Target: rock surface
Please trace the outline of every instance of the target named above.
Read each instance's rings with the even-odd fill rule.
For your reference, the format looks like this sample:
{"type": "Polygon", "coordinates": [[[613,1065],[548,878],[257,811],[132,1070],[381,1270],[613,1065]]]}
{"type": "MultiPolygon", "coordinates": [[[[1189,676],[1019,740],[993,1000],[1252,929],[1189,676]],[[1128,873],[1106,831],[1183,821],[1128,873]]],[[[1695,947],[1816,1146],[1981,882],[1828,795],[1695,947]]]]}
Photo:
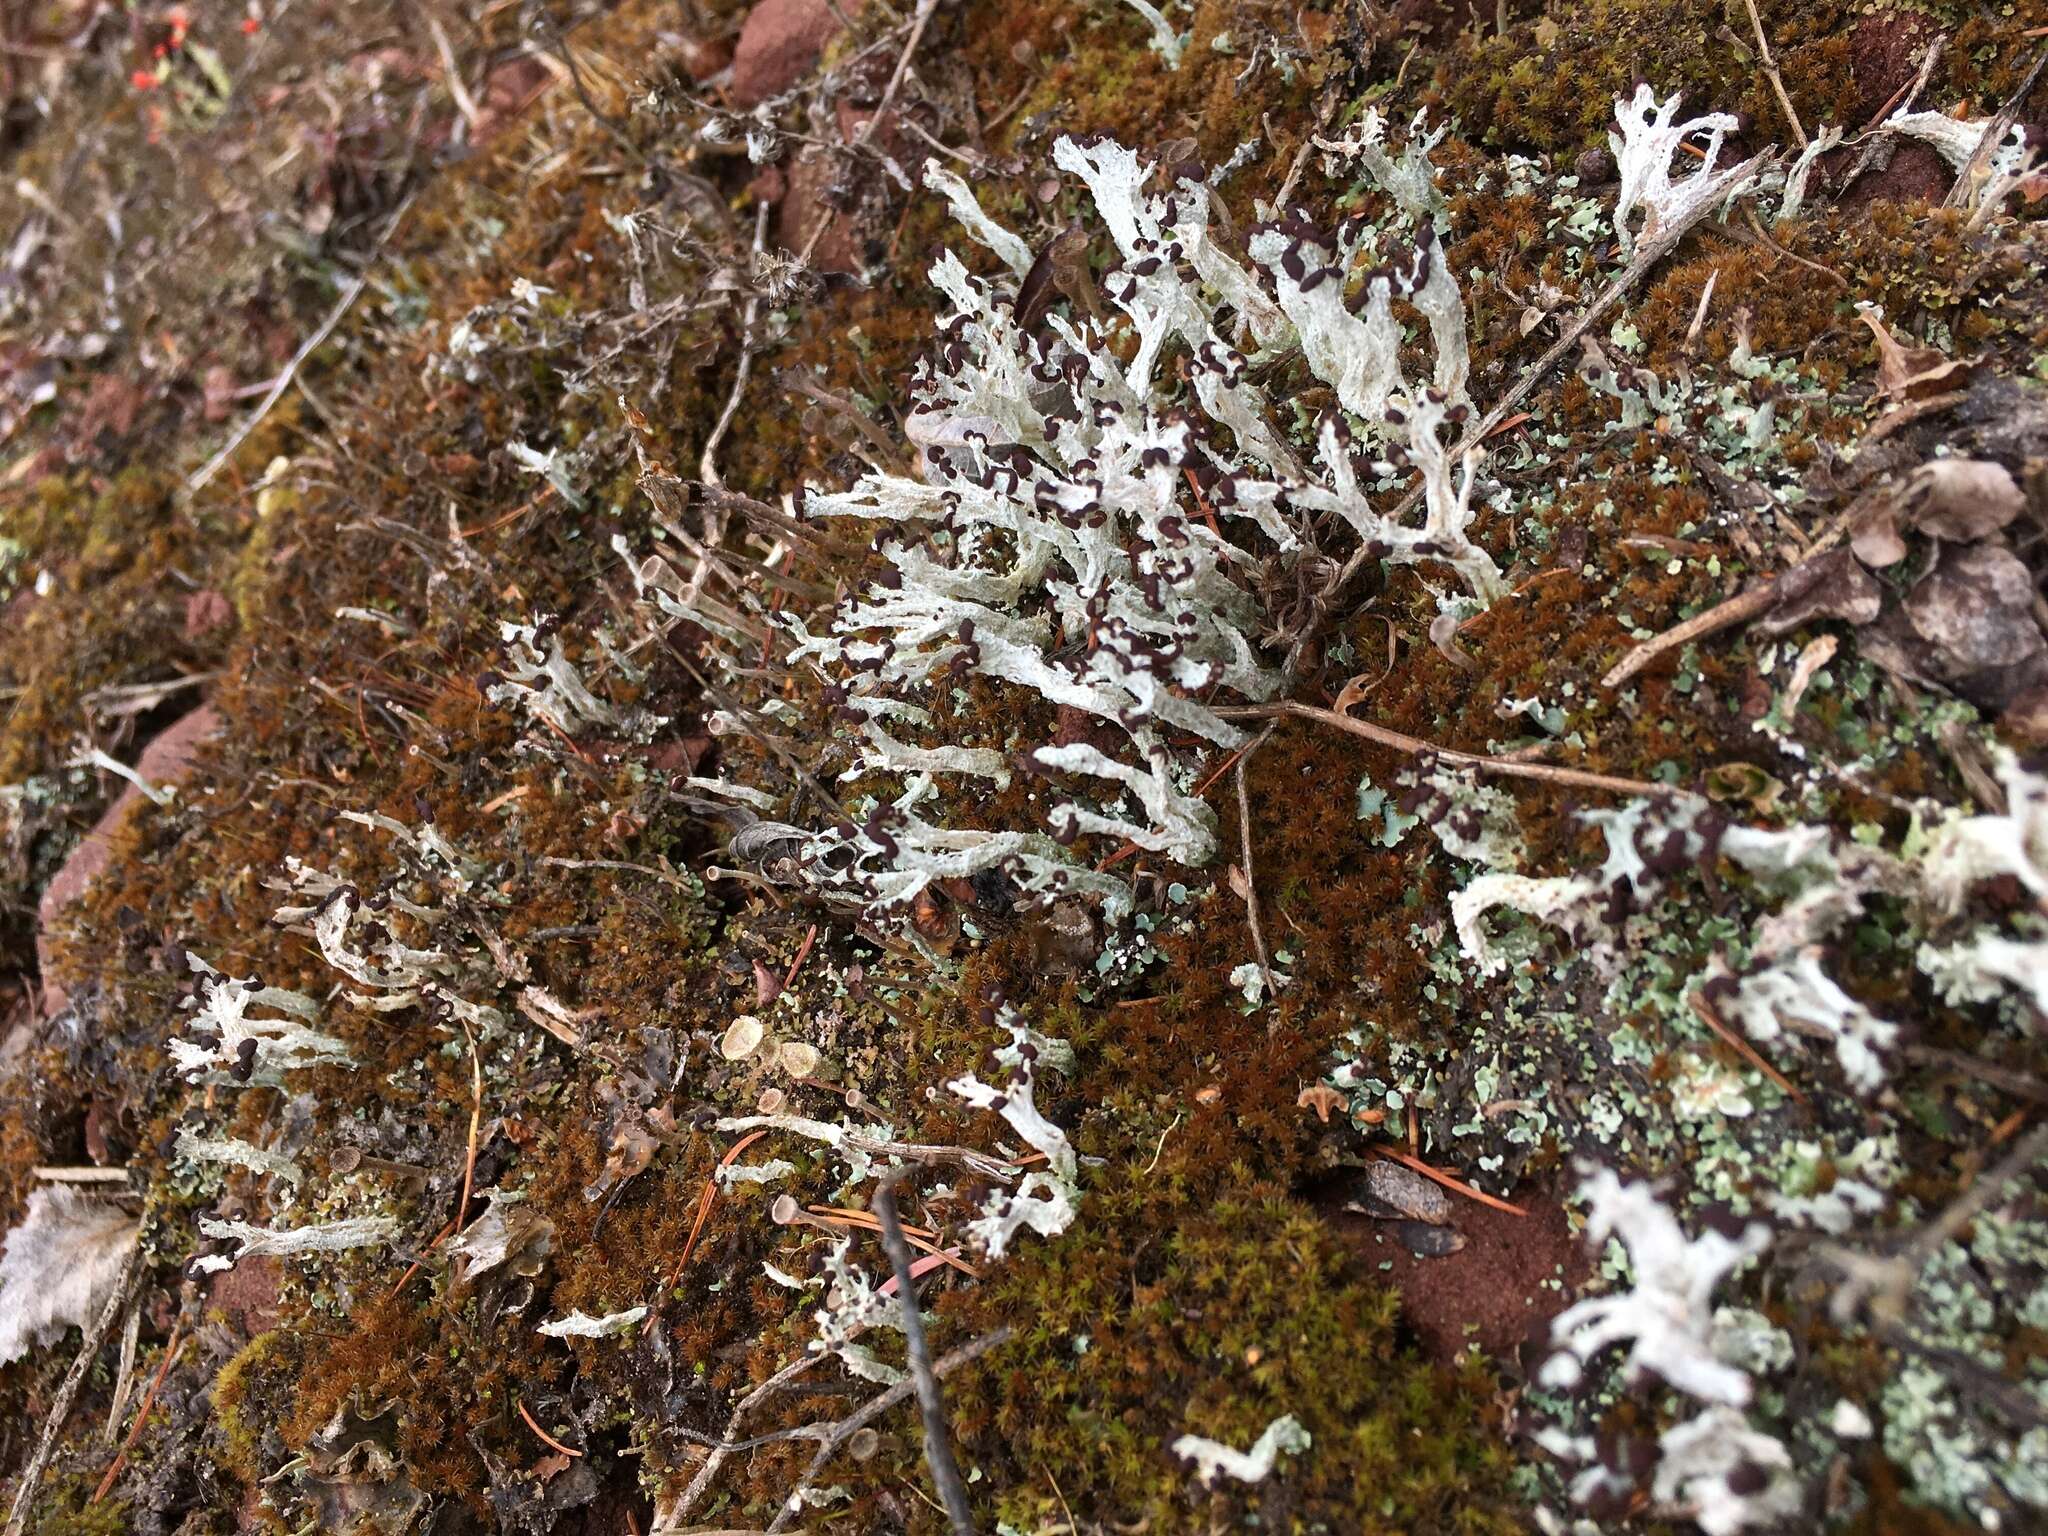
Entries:
{"type": "Polygon", "coordinates": [[[760,0],[748,14],[733,55],[729,98],[735,107],[745,111],[797,84],[819,60],[828,44],[842,29],[840,13],[850,15],[858,10],[858,3],[844,3],[836,9],[830,0],[760,0]]]}
{"type": "MultiPolygon", "coordinates": [[[[38,966],[42,976],[44,1009],[53,1015],[68,1005],[68,996],[53,974],[53,931],[67,910],[82,898],[108,862],[111,837],[131,808],[146,801],[138,789],[128,784],[76,847],[42,892],[38,906],[37,947],[38,966]]],[[[216,731],[220,719],[210,705],[200,705],[159,734],[145,748],[136,766],[142,777],[154,786],[176,783],[186,775],[197,746],[216,731]]]]}

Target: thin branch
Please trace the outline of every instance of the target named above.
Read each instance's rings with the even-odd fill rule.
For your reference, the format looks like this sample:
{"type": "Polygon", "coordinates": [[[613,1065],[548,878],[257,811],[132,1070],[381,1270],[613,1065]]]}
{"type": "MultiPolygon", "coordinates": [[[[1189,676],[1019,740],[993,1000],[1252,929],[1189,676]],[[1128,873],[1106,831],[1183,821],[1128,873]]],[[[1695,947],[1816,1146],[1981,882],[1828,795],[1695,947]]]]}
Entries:
{"type": "Polygon", "coordinates": [[[1768,610],[1778,598],[1779,582],[1773,579],[1758,584],[1639,644],[1602,678],[1602,686],[1609,689],[1618,688],[1630,680],[1660,655],[1758,616],[1768,610]]]}
{"type": "Polygon", "coordinates": [[[439,19],[429,12],[427,16],[427,25],[442,64],[444,78],[457,107],[466,124],[471,143],[475,143],[480,127],[480,115],[476,101],[464,82],[459,64],[445,29],[439,19]]]}
{"type": "Polygon", "coordinates": [[[894,1171],[880,1180],[871,1205],[881,1224],[883,1244],[896,1278],[904,1334],[922,1419],[925,1456],[956,1536],[974,1536],[971,1511],[964,1485],[951,1448],[941,1389],[934,1373],[915,1290],[910,1249],[897,1212],[893,1188],[898,1175],[894,1171]]]}
{"type": "Polygon", "coordinates": [[[681,1495],[653,1523],[649,1536],[674,1536],[681,1528],[680,1523],[703,1495],[729,1456],[742,1445],[736,1434],[745,1416],[763,1401],[825,1358],[823,1354],[806,1352],[758,1385],[736,1404],[730,1416],[723,1442],[713,1450],[681,1495]]]}
{"type": "MultiPolygon", "coordinates": [[[[919,0],[910,31],[878,106],[862,125],[850,148],[855,155],[866,149],[882,121],[888,115],[901,88],[931,17],[937,7],[937,0],[919,0]]],[[[812,229],[799,256],[799,264],[807,268],[818,246],[837,218],[837,209],[828,209],[826,216],[812,229]]]]}
{"type": "MultiPolygon", "coordinates": [[[[1474,453],[1564,357],[1570,354],[1590,328],[1690,231],[1690,224],[1677,224],[1639,242],[1630,263],[1614,277],[1479,422],[1470,425],[1462,438],[1447,454],[1453,462],[1463,462],[1468,454],[1474,453]]],[[[1374,557],[1371,544],[1364,544],[1351,556],[1314,603],[1313,613],[1290,649],[1284,668],[1290,676],[1297,672],[1302,656],[1345,590],[1374,557]]],[[[1400,522],[1422,498],[1425,489],[1419,482],[1400,499],[1388,514],[1389,521],[1400,522]]],[[[1736,169],[1746,173],[1766,158],[1760,154],[1736,169]]]]}
{"type": "Polygon", "coordinates": [[[1268,726],[1260,736],[1235,757],[1234,764],[1235,790],[1239,817],[1242,867],[1245,881],[1244,898],[1250,930],[1266,994],[1270,998],[1276,993],[1268,952],[1263,933],[1258,905],[1253,858],[1250,809],[1245,773],[1246,763],[1254,752],[1267,741],[1277,727],[1277,723],[1268,726]]]}
{"type": "Polygon", "coordinates": [[[1762,67],[1773,88],[1781,108],[1801,149],[1807,149],[1809,141],[1788,94],[1774,58],[1756,5],[1755,0],[1744,0],[1759,48],[1762,67]]]}
{"type": "MultiPolygon", "coordinates": [[[[723,482],[716,465],[717,451],[739,408],[751,373],[755,347],[755,335],[760,309],[760,295],[757,289],[750,292],[743,311],[741,349],[731,392],[700,456],[699,479],[708,485],[722,488],[723,482]]],[[[758,259],[765,250],[769,204],[764,200],[757,209],[753,253],[758,259]]]]}
{"type": "Polygon", "coordinates": [[[1914,1286],[1927,1263],[2011,1183],[2048,1156],[2048,1121],[2030,1132],[2001,1163],[1977,1180],[1925,1226],[1898,1252],[1884,1258],[1833,1243],[1821,1246],[1820,1254],[1840,1272],[1831,1305],[1836,1318],[1847,1322],[1867,1306],[1879,1324],[1894,1325],[1904,1318],[1914,1286]]]}
{"type": "Polygon", "coordinates": [[[2048,62],[2048,44],[2044,44],[2037,52],[2025,78],[1986,126],[1968,160],[1959,172],[1944,200],[1944,207],[1966,208],[1979,190],[1978,177],[1998,144],[2008,133],[2048,62]]]}
{"type": "MultiPolygon", "coordinates": [[[[835,1453],[862,1428],[906,1399],[916,1390],[913,1382],[907,1379],[891,1387],[843,1419],[834,1427],[831,1439],[822,1444],[768,1528],[767,1536],[779,1536],[804,1508],[802,1496],[835,1453]]],[[[1013,1336],[1013,1327],[1005,1323],[938,1358],[933,1365],[933,1375],[940,1379],[1008,1341],[1013,1336]]]]}
{"type": "Polygon", "coordinates": [[[111,1490],[144,1428],[160,1391],[162,1384],[184,1341],[183,1322],[182,1317],[176,1322],[162,1358],[145,1393],[130,1429],[114,1459],[88,1501],[88,1506],[97,1505],[111,1490]]]}
{"type": "Polygon", "coordinates": [[[1533,780],[1640,797],[1691,797],[1693,792],[1674,786],[1549,765],[1481,755],[1450,749],[1330,710],[1290,699],[1268,704],[1217,707],[1214,712],[1224,719],[1298,717],[1332,727],[1410,756],[1427,756],[1480,773],[1533,780]]]}
{"type": "Polygon", "coordinates": [[[346,289],[320,325],[292,357],[253,412],[240,425],[225,444],[186,483],[187,494],[198,492],[216,476],[293,384],[301,367],[341,323],[367,286],[373,266],[396,231],[414,196],[409,193],[394,211],[364,261],[363,270],[346,289]]]}
{"type": "Polygon", "coordinates": [[[1965,1052],[1921,1045],[1912,1045],[1905,1048],[1908,1059],[1925,1065],[1948,1069],[1983,1081],[2011,1095],[2036,1104],[2048,1104],[2048,1084],[2025,1073],[2001,1066],[1965,1052]]]}

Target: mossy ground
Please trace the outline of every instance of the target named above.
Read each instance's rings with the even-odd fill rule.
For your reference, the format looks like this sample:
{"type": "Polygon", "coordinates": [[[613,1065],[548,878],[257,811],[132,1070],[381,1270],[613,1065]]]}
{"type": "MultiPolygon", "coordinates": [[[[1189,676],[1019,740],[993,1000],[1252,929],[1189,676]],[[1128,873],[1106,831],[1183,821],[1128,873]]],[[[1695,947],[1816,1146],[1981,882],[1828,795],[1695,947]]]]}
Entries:
{"type": "MultiPolygon", "coordinates": [[[[983,1511],[1020,1529],[1503,1531],[1522,1527],[1497,1362],[1428,1360],[1377,1274],[1339,1243],[1301,1195],[1332,1141],[1297,1099],[1367,1014],[1425,1042],[1454,1031],[1411,930],[1443,910],[1449,880],[1416,839],[1390,848],[1355,808],[1360,773],[1391,785],[1398,759],[1301,725],[1280,729],[1247,769],[1265,922],[1297,959],[1278,1002],[1248,1013],[1228,973],[1249,956],[1241,900],[1219,883],[1153,941],[1160,958],[1112,996],[1049,960],[1043,931],[986,917],[947,987],[833,912],[790,908],[735,883],[664,880],[715,844],[639,749],[594,738],[519,756],[519,722],[482,700],[500,620],[556,611],[576,637],[619,600],[611,532],[639,548],[649,527],[620,398],[646,413],[650,455],[692,466],[731,385],[739,337],[729,310],[692,310],[629,337],[620,295],[637,280],[657,307],[704,281],[697,257],[629,266],[611,218],[684,222],[700,189],[751,225],[750,166],[690,145],[676,9],[633,0],[575,33],[598,121],[563,83],[466,162],[399,170],[457,112],[413,45],[429,132],[378,117],[333,238],[279,268],[204,242],[164,266],[132,327],[184,339],[132,408],[113,393],[118,364],[79,366],[0,489],[13,570],[50,573],[0,618],[12,711],[0,735],[0,782],[59,777],[67,789],[11,882],[10,958],[28,986],[31,897],[105,792],[63,767],[93,688],[203,670],[226,727],[170,810],[135,816],[59,950],[81,1024],[41,1050],[38,1103],[8,1109],[0,1218],[18,1212],[30,1163],[82,1160],[87,1127],[136,1172],[158,1256],[139,1369],[152,1370],[177,1306],[203,1329],[165,1379],[174,1414],[212,1404],[194,1443],[146,1432],[112,1503],[83,1507],[107,1455],[79,1418],[39,1505],[42,1530],[223,1528],[345,1408],[388,1408],[406,1475],[461,1529],[526,1509],[549,1454],[521,1414],[576,1436],[612,1496],[685,1480],[735,1398],[802,1348],[809,1304],[762,1276],[763,1260],[807,1274],[823,1239],[793,1240],[744,1188],[719,1200],[682,1266],[704,1181],[727,1145],[709,1119],[746,1110],[768,1079],[722,1065],[712,1044],[737,1011],[810,1022],[837,1080],[782,1086],[799,1112],[841,1114],[849,1087],[913,1139],[984,1143],[988,1130],[938,1092],[993,1045],[977,1001],[999,991],[1080,1055],[1044,1106],[1091,1159],[1083,1220],[935,1299],[940,1350],[1006,1322],[1014,1341],[948,1382],[953,1425],[983,1511]],[[429,1249],[464,1188],[473,1089],[462,1040],[363,1010],[333,1010],[362,1066],[310,1077],[321,1128],[427,1169],[391,1258],[287,1270],[276,1329],[239,1339],[178,1276],[197,1214],[224,1194],[171,1176],[170,1135],[200,1108],[163,1065],[187,949],[234,974],[325,993],[331,977],[309,944],[269,923],[286,857],[376,881],[389,847],[342,809],[426,820],[495,867],[505,936],[590,1024],[585,1053],[519,1034],[489,1062],[474,1186],[519,1185],[557,1234],[540,1302],[455,1294],[429,1249]],[[415,185],[362,306],[204,493],[179,488],[225,430],[198,407],[203,365],[274,370],[333,298],[336,274],[415,185]],[[1311,1430],[1316,1453],[1250,1493],[1199,1493],[1163,1447],[1184,1431],[1242,1444],[1290,1410],[1311,1430]],[[656,1029],[681,1063],[677,1120],[644,1170],[593,1202],[656,1029]],[[523,278],[553,291],[521,350],[468,379],[440,365],[454,325],[523,278]],[[661,1327],[625,1341],[561,1344],[534,1335],[536,1318],[644,1304],[661,1327]],[[510,441],[578,452],[590,490],[579,512],[506,458],[510,441]],[[185,599],[226,592],[234,624],[188,636],[185,599]],[[266,466],[283,456],[290,489],[256,511],[266,466]],[[388,612],[392,628],[335,616],[340,607],[388,612]],[[759,975],[792,979],[767,1009],[759,975]]],[[[1470,175],[1504,152],[1571,158],[1600,144],[1613,100],[1655,59],[1661,88],[1746,115],[1756,144],[1778,134],[1778,104],[1746,56],[1748,13],[1623,0],[1466,28],[1203,0],[1182,69],[1166,69],[1126,10],[970,2],[935,19],[929,44],[988,123],[983,203],[1037,244],[1083,210],[1070,187],[1039,195],[1054,137],[1098,130],[1150,148],[1185,135],[1209,163],[1271,134],[1229,199],[1272,196],[1311,130],[1361,97],[1454,113],[1450,260],[1479,284],[1473,350],[1483,391],[1503,388],[1555,334],[1507,299],[1546,284],[1587,297],[1535,198],[1470,175]]],[[[1455,749],[1506,738],[1504,702],[1573,695],[1582,767],[1688,781],[1755,752],[1740,705],[1752,657],[1732,643],[1617,700],[1593,686],[1631,639],[1718,599],[1757,559],[1726,543],[1712,479],[1651,434],[1607,434],[1612,407],[1565,372],[1531,402],[1555,435],[1542,511],[1480,531],[1518,580],[1517,596],[1459,633],[1467,667],[1428,640],[1436,600],[1414,570],[1377,576],[1309,658],[1297,693],[1321,703],[1363,671],[1374,720],[1455,749]]],[[[1809,454],[1864,427],[1874,355],[1851,301],[2022,374],[2044,345],[2039,222],[1968,232],[1960,215],[1882,201],[1817,211],[1769,244],[1730,224],[1688,240],[1628,311],[1650,367],[1725,365],[1743,313],[1758,354],[1799,358],[1809,454]],[[1703,328],[1687,335],[1710,274],[1718,295],[1703,328]]],[[[884,193],[860,215],[877,280],[805,295],[785,309],[720,463],[729,482],[766,498],[835,471],[848,436],[827,414],[790,409],[773,376],[792,367],[890,417],[932,325],[921,260],[949,236],[938,200],[884,193]]],[[[1931,94],[1993,103],[2017,81],[2017,18],[1770,2],[1761,11],[1807,128],[1874,111],[1923,23],[1952,35],[1931,94]]],[[[248,147],[190,195],[297,207],[309,184],[250,180],[277,152],[258,112],[159,129],[113,76],[92,97],[129,136],[104,157],[138,179],[226,142],[248,147]]],[[[937,1529],[907,1409],[869,1460],[834,1462],[840,1529],[937,1529]]],[[[763,1519],[811,1451],[796,1440],[737,1457],[699,1515],[734,1525],[763,1519]]],[[[657,744],[702,749],[705,702],[680,664],[660,658],[640,691],[674,720],[657,744]]],[[[1558,795],[1516,794],[1536,864],[1563,868],[1584,843],[1558,795]]],[[[377,18],[344,6],[281,49],[355,61],[377,18]]],[[[0,1393],[34,1417],[62,1367],[50,1362],[0,1372],[0,1393]]],[[[1922,793],[1952,770],[1913,747],[1883,765],[1891,793],[1922,793]]],[[[748,1428],[759,1435],[844,1409],[826,1394],[770,1404],[748,1428]]],[[[796,1147],[792,1193],[828,1202],[834,1169],[796,1147]]],[[[1046,732],[976,696],[962,714],[977,730],[1046,732]]],[[[72,128],[56,124],[16,167],[43,176],[72,128]]],[[[910,1209],[937,1226],[966,1212],[967,1185],[910,1209]]],[[[700,38],[734,29],[730,6],[685,15],[700,38]]],[[[1239,841],[1227,777],[1212,792],[1228,849],[1239,841]]],[[[283,1109],[252,1092],[236,1112],[251,1132],[283,1109]]],[[[1320,199],[1357,194],[1310,164],[1303,187],[1320,199]]],[[[800,555],[796,573],[827,584],[854,574],[800,555]]],[[[261,1208],[259,1185],[237,1174],[224,1199],[261,1208]]],[[[827,64],[879,33],[870,16],[827,64]]]]}

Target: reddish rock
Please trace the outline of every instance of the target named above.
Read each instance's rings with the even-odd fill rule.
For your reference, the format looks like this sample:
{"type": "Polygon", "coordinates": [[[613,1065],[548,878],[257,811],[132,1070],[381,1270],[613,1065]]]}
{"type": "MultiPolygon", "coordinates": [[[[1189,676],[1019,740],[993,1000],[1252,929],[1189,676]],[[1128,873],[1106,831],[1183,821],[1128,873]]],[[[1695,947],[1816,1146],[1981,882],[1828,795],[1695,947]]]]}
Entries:
{"type": "MultiPolygon", "coordinates": [[[[72,852],[42,892],[38,909],[37,955],[44,986],[44,1010],[53,1014],[65,1007],[69,999],[53,975],[52,933],[66,911],[84,895],[108,862],[111,837],[133,806],[146,803],[145,796],[129,784],[72,852]]],[[[145,747],[136,768],[153,787],[177,782],[187,774],[197,746],[217,729],[220,719],[209,705],[201,705],[159,734],[145,747]]]]}
{"type": "Polygon", "coordinates": [[[192,593],[187,599],[184,618],[184,631],[187,639],[198,639],[231,622],[234,617],[234,611],[230,603],[221,593],[208,589],[192,593]]]}
{"type": "Polygon", "coordinates": [[[1873,170],[1860,178],[1847,189],[1841,200],[1844,207],[1864,207],[1880,201],[1939,203],[1955,179],[1949,167],[1932,146],[1918,142],[1900,142],[1893,151],[1888,165],[1883,170],[1873,170]]]}
{"type": "Polygon", "coordinates": [[[1544,1193],[1524,1190],[1514,1197],[1529,1213],[1518,1217],[1454,1195],[1452,1226],[1466,1241],[1461,1251],[1441,1257],[1419,1257],[1406,1246],[1390,1223],[1343,1211],[1340,1192],[1318,1201],[1339,1237],[1364,1261],[1367,1270],[1401,1293],[1404,1315],[1430,1354],[1448,1363],[1472,1342],[1497,1359],[1512,1360],[1523,1341],[1567,1307],[1591,1270],[1584,1245],[1572,1234],[1565,1208],[1544,1193]]]}
{"type": "Polygon", "coordinates": [[[1926,49],[1940,28],[1930,18],[1902,9],[1865,17],[1855,25],[1850,34],[1851,74],[1855,95],[1849,119],[1858,126],[1895,104],[1917,74],[1926,49]]]}
{"type": "Polygon", "coordinates": [[[246,1339],[277,1328],[281,1319],[280,1294],[281,1269],[275,1257],[257,1256],[238,1261],[233,1268],[214,1275],[208,1289],[208,1304],[226,1313],[229,1321],[246,1339]]]}
{"type": "Polygon", "coordinates": [[[682,40],[679,46],[678,57],[685,71],[694,83],[702,85],[731,66],[733,59],[732,43],[724,39],[707,39],[691,37],[682,40]]]}
{"type": "MultiPolygon", "coordinates": [[[[816,64],[829,43],[843,28],[831,0],[758,0],[745,21],[733,56],[729,98],[735,108],[746,110],[797,85],[816,64]]],[[[851,16],[859,5],[842,0],[838,9],[851,16]]]]}

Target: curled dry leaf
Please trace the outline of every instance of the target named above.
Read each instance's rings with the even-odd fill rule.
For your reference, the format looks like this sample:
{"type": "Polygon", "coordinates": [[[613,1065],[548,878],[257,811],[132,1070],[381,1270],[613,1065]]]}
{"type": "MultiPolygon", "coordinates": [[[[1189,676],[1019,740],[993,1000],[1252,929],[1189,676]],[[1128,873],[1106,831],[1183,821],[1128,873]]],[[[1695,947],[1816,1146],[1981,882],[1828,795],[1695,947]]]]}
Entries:
{"type": "Polygon", "coordinates": [[[1908,551],[1900,532],[1897,505],[1889,500],[1873,504],[1855,516],[1850,524],[1850,548],[1860,562],[1870,569],[1885,569],[1904,559],[1908,551]]]}
{"type": "Polygon", "coordinates": [[[1873,333],[1880,355],[1877,397],[1905,401],[1924,398],[1962,388],[1977,365],[1974,361],[1950,359],[1934,348],[1902,346],[1889,332],[1873,306],[1859,307],[1860,316],[1873,333]]]}
{"type": "Polygon", "coordinates": [[[1303,1090],[1297,1097],[1297,1108],[1313,1109],[1320,1123],[1327,1124],[1332,1110],[1342,1108],[1346,1101],[1345,1095],[1326,1084],[1319,1083],[1303,1090]]]}
{"type": "Polygon", "coordinates": [[[1786,786],[1760,766],[1744,761],[1730,761],[1715,765],[1706,772],[1703,787],[1709,798],[1717,801],[1744,803],[1759,811],[1768,811],[1781,799],[1786,786]]]}
{"type": "Polygon", "coordinates": [[[1948,550],[1907,596],[1903,608],[1914,631],[1936,651],[1936,664],[1952,679],[1992,669],[2010,667],[2042,652],[2048,646],[2032,613],[2033,587],[2026,566],[2008,550],[1990,544],[1948,550]]]}
{"type": "Polygon", "coordinates": [[[1787,719],[1794,715],[1805,692],[1820,669],[1833,659],[1839,647],[1839,640],[1834,634],[1817,636],[1801,650],[1784,694],[1783,709],[1787,719]]]}
{"type": "Polygon", "coordinates": [[[2009,525],[2026,504],[2024,495],[2010,473],[1994,460],[1943,458],[1924,463],[1912,476],[1906,490],[1906,508],[1911,526],[1932,537],[1953,542],[1973,542],[1987,537],[2009,525]]]}
{"type": "Polygon", "coordinates": [[[554,1224],[528,1207],[518,1195],[499,1190],[488,1191],[489,1208],[447,1244],[452,1279],[458,1291],[489,1271],[503,1267],[508,1276],[532,1278],[538,1275],[553,1247],[554,1224]]]}
{"type": "Polygon", "coordinates": [[[0,1365],[21,1358],[34,1346],[55,1341],[69,1326],[87,1327],[115,1288],[137,1238],[139,1223],[116,1205],[64,1186],[43,1186],[30,1195],[25,1218],[6,1237],[0,1256],[0,1365]]]}
{"type": "Polygon", "coordinates": [[[1840,619],[1860,626],[1876,620],[1882,608],[1883,589],[1849,549],[1837,549],[1803,563],[1780,578],[1772,608],[1757,624],[1764,634],[1777,635],[1823,619],[1840,619]]]}

